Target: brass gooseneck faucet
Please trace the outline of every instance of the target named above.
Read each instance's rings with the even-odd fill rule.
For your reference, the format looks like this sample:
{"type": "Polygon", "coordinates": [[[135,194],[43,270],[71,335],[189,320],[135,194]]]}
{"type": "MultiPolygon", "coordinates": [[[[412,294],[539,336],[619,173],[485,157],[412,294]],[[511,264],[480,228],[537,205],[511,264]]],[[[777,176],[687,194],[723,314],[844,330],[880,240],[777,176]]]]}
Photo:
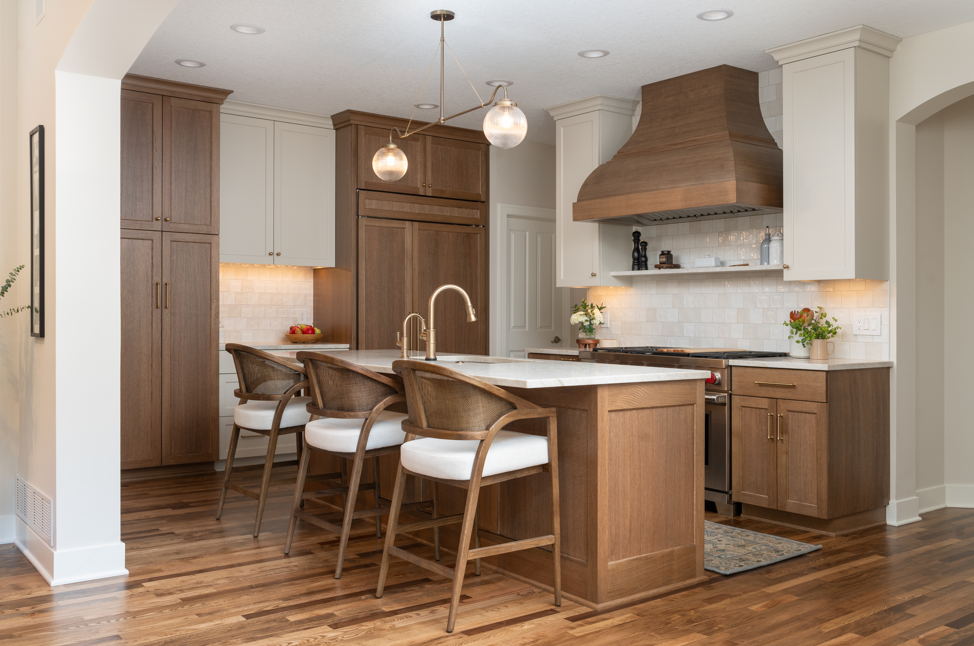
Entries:
{"type": "Polygon", "coordinates": [[[461,287],[451,284],[441,286],[434,291],[429,300],[429,310],[428,314],[429,324],[429,328],[421,334],[421,338],[426,341],[426,361],[436,361],[436,342],[434,318],[434,308],[435,300],[441,292],[452,289],[458,292],[464,297],[467,314],[467,322],[475,322],[477,319],[475,310],[467,293],[461,287]]]}
{"type": "Polygon", "coordinates": [[[425,321],[421,315],[415,312],[411,312],[404,320],[402,333],[397,332],[397,342],[396,344],[402,348],[401,359],[410,359],[409,354],[408,325],[411,318],[418,317],[420,321],[421,329],[421,334],[424,334],[426,329],[426,325],[425,321]]]}

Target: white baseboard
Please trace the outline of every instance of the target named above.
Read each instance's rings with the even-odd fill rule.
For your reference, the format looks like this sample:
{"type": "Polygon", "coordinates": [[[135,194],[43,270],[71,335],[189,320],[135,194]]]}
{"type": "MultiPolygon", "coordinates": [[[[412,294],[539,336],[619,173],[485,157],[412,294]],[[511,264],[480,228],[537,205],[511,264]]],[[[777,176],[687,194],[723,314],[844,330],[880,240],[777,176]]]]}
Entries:
{"type": "Polygon", "coordinates": [[[120,542],[71,550],[55,550],[21,521],[18,525],[14,543],[51,587],[73,583],[127,575],[128,571],[125,567],[125,544],[120,542]]]}
{"type": "Polygon", "coordinates": [[[945,485],[941,485],[917,490],[917,496],[919,500],[919,513],[924,513],[944,508],[947,506],[947,494],[945,485]]]}
{"type": "Polygon", "coordinates": [[[946,487],[946,506],[954,508],[974,508],[974,485],[948,485],[946,487]]]}
{"type": "Polygon", "coordinates": [[[893,526],[900,526],[921,521],[919,514],[919,499],[915,496],[896,501],[891,500],[886,510],[887,524],[893,526]]]}
{"type": "Polygon", "coordinates": [[[15,515],[0,515],[0,544],[9,544],[15,542],[15,515]]]}

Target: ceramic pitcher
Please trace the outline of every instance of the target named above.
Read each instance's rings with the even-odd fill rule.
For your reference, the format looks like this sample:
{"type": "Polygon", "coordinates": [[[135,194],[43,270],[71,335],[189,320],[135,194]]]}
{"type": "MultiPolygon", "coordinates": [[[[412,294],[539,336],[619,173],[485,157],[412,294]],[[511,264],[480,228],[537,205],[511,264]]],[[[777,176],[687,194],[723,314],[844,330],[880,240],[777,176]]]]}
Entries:
{"type": "Polygon", "coordinates": [[[827,360],[834,352],[834,342],[829,341],[822,339],[813,339],[810,352],[810,359],[815,360],[827,360]],[[828,346],[832,346],[830,350],[828,346]]]}

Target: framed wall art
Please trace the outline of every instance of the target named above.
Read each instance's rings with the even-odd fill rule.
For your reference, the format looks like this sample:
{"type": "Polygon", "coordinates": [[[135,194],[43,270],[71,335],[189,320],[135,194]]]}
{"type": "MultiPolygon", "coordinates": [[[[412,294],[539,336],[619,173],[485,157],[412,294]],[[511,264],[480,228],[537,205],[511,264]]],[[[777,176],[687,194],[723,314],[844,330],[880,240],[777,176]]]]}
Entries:
{"type": "Polygon", "coordinates": [[[30,333],[32,337],[44,337],[44,229],[45,197],[44,164],[44,126],[40,125],[30,132],[31,218],[31,329],[30,333]]]}

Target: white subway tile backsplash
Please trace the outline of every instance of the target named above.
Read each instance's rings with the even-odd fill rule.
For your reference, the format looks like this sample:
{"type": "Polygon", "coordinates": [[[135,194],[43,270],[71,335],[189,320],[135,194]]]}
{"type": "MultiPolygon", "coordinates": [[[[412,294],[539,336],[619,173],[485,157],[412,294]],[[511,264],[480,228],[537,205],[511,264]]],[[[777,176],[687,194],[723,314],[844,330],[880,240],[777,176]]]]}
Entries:
{"type": "Polygon", "coordinates": [[[274,266],[220,263],[220,304],[221,342],[260,343],[284,343],[287,329],[297,323],[312,323],[313,311],[313,269],[304,267],[274,266]]]}

